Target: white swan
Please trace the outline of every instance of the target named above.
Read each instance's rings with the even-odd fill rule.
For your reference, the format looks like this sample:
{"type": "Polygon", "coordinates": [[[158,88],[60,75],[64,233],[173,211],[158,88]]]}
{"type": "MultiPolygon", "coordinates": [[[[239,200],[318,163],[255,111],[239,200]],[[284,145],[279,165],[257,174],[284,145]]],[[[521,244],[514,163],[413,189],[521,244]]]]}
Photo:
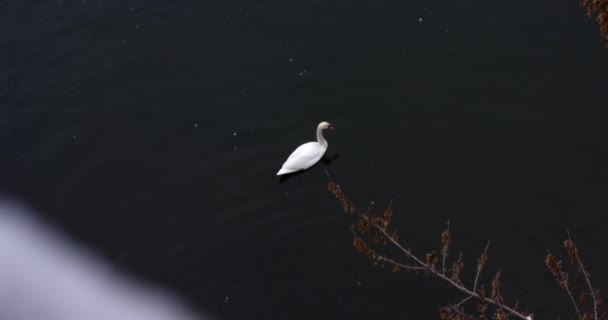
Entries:
{"type": "Polygon", "coordinates": [[[309,168],[318,162],[326,152],[328,144],[323,135],[323,130],[328,129],[334,129],[329,123],[324,121],[319,124],[316,131],[317,141],[315,142],[309,142],[301,145],[294,151],[291,154],[282,166],[282,168],[277,172],[277,176],[291,173],[309,168]]]}

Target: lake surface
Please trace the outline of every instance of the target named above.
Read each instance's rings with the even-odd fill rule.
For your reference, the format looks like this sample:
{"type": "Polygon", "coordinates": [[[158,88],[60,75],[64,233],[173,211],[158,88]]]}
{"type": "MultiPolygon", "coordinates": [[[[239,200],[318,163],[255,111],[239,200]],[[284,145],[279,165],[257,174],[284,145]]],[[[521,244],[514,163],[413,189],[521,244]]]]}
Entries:
{"type": "Polygon", "coordinates": [[[327,189],[326,169],[360,207],[384,208],[392,199],[396,226],[407,245],[420,254],[440,247],[440,234],[447,219],[452,222],[454,254],[463,251],[466,277],[472,277],[476,257],[490,239],[489,269],[503,269],[504,294],[511,303],[516,299],[540,316],[569,318],[571,310],[567,296],[559,290],[543,264],[547,249],[560,254],[567,227],[579,245],[598,288],[608,286],[608,257],[604,248],[608,240],[608,131],[607,120],[608,50],[603,47],[597,24],[586,17],[577,0],[507,1],[236,1],[67,1],[23,1],[0,1],[0,47],[0,190],[31,205],[49,222],[132,277],[171,289],[192,306],[222,319],[438,319],[437,307],[459,301],[459,296],[433,278],[375,268],[352,247],[351,221],[327,189]],[[280,184],[275,174],[294,147],[313,139],[316,125],[325,119],[337,128],[327,134],[330,155],[339,155],[330,165],[323,163],[280,184]]]}

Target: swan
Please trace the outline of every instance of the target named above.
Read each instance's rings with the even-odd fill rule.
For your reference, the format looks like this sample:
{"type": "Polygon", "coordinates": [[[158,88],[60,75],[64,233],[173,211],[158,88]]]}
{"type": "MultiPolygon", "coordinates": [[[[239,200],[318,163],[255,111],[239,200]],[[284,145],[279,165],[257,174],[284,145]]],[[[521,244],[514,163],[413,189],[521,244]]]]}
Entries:
{"type": "Polygon", "coordinates": [[[309,168],[316,164],[323,156],[327,150],[328,144],[323,135],[323,130],[328,129],[333,130],[333,127],[327,122],[324,121],[319,123],[316,130],[317,142],[309,142],[301,145],[295,150],[290,155],[276,175],[278,176],[291,173],[309,168]]]}

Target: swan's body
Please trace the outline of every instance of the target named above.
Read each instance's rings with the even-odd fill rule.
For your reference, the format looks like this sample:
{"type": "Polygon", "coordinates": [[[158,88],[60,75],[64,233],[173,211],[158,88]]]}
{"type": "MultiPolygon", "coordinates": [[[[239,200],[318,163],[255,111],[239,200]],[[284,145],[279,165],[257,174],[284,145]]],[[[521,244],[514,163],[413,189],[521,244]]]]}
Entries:
{"type": "Polygon", "coordinates": [[[277,175],[282,175],[308,169],[317,163],[323,156],[327,150],[328,144],[323,135],[323,130],[328,129],[333,129],[328,122],[321,122],[318,126],[316,131],[317,141],[315,142],[309,142],[301,145],[295,150],[291,154],[282,166],[282,167],[277,173],[277,175]]]}

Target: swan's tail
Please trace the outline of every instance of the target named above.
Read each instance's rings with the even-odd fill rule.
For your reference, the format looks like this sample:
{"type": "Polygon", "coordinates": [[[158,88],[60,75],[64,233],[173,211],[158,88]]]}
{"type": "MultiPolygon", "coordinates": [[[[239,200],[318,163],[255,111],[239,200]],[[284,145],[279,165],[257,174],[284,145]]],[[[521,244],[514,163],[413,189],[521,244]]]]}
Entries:
{"type": "Polygon", "coordinates": [[[291,173],[295,172],[296,170],[289,169],[285,168],[281,168],[277,173],[276,175],[278,176],[291,173]]]}

